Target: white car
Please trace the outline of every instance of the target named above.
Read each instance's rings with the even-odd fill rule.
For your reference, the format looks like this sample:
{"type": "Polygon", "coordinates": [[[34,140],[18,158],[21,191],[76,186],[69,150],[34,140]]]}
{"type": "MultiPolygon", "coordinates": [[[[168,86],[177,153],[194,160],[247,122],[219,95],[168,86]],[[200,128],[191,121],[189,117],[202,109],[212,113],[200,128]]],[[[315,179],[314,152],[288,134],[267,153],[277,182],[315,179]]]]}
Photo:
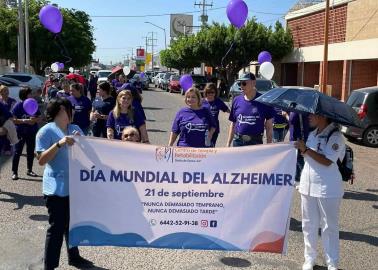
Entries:
{"type": "Polygon", "coordinates": [[[38,75],[25,73],[6,73],[8,74],[4,74],[3,77],[12,78],[23,83],[24,84],[29,86],[32,88],[43,88],[44,83],[45,79],[44,77],[38,75]]]}
{"type": "Polygon", "coordinates": [[[20,101],[19,94],[20,89],[24,86],[28,86],[21,82],[11,78],[4,77],[0,77],[0,85],[4,85],[8,87],[9,91],[9,97],[13,98],[17,101],[20,101]]]}
{"type": "Polygon", "coordinates": [[[108,81],[108,76],[113,72],[110,70],[99,70],[97,73],[98,80],[97,81],[98,84],[105,81],[108,81]]]}

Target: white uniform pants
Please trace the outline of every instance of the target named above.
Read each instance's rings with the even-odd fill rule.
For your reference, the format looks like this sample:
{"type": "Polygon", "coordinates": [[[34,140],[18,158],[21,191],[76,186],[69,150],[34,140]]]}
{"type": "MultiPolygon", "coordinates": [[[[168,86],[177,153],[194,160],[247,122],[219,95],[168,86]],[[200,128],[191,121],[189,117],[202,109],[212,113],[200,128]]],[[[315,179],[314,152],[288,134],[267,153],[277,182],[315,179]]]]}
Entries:
{"type": "Polygon", "coordinates": [[[321,236],[323,248],[327,265],[331,264],[337,266],[339,259],[339,211],[341,198],[319,198],[301,194],[302,225],[302,229],[304,237],[304,242],[305,248],[304,253],[305,261],[315,262],[317,255],[318,228],[321,227],[321,236]]]}

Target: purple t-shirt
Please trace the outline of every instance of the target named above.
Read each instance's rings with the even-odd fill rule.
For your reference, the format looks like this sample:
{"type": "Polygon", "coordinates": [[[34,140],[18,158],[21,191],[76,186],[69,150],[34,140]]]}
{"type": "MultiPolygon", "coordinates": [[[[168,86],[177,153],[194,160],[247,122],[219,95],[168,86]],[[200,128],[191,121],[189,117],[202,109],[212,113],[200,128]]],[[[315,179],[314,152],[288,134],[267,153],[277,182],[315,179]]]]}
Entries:
{"type": "Polygon", "coordinates": [[[273,123],[276,124],[286,124],[287,126],[288,122],[285,116],[283,116],[283,110],[279,108],[275,107],[274,106],[275,113],[273,123]]]}
{"type": "MultiPolygon", "coordinates": [[[[23,106],[23,102],[19,102],[13,107],[12,112],[12,114],[15,118],[20,119],[30,119],[30,117],[36,117],[41,115],[40,111],[39,110],[34,114],[36,115],[30,115],[24,110],[23,106]]],[[[37,123],[33,125],[25,124],[18,124],[16,125],[16,129],[18,134],[23,135],[36,134],[38,130],[38,125],[37,123]]]]}
{"type": "Polygon", "coordinates": [[[4,106],[6,110],[7,109],[10,112],[14,106],[17,102],[16,100],[10,97],[8,97],[8,100],[6,102],[2,100],[0,100],[0,104],[1,102],[4,106]]]}
{"type": "Polygon", "coordinates": [[[211,115],[210,111],[206,108],[202,107],[201,109],[195,110],[188,108],[184,108],[177,112],[176,116],[172,125],[172,132],[180,135],[177,145],[185,147],[196,147],[201,148],[206,147],[205,142],[206,135],[208,131],[211,127],[216,127],[215,121],[211,115]]]}
{"type": "Polygon", "coordinates": [[[91,112],[92,106],[90,99],[82,95],[81,97],[77,98],[73,97],[75,96],[70,96],[67,98],[71,103],[73,107],[74,112],[73,115],[73,124],[74,124],[78,125],[81,129],[85,129],[90,126],[90,122],[89,113],[91,112]]]}
{"type": "Polygon", "coordinates": [[[227,105],[221,100],[222,99],[217,98],[215,100],[210,102],[205,99],[202,101],[203,107],[208,108],[210,111],[215,121],[216,125],[216,129],[215,133],[219,133],[219,112],[221,111],[226,112],[228,109],[227,105]]]}
{"type": "MultiPolygon", "coordinates": [[[[291,141],[295,141],[301,138],[301,129],[300,124],[299,113],[295,112],[291,112],[289,116],[289,124],[290,136],[289,140],[291,141]]],[[[309,125],[308,114],[302,114],[303,126],[304,140],[306,143],[310,130],[309,125]]]]}
{"type": "Polygon", "coordinates": [[[257,93],[254,99],[249,101],[245,100],[244,95],[241,95],[234,98],[232,105],[231,112],[229,118],[230,121],[235,123],[235,128],[234,132],[238,134],[243,135],[257,136],[263,134],[264,131],[265,121],[270,119],[274,117],[275,113],[273,108],[258,102],[254,100],[262,94],[257,93]]]}
{"type": "Polygon", "coordinates": [[[106,127],[108,128],[112,128],[114,131],[114,139],[116,139],[120,140],[122,135],[122,132],[125,127],[131,126],[135,127],[139,129],[139,127],[145,124],[145,123],[144,119],[139,110],[134,110],[134,114],[133,119],[130,119],[127,114],[123,113],[120,114],[120,117],[116,118],[114,116],[113,111],[110,112],[107,120],[106,127]]]}

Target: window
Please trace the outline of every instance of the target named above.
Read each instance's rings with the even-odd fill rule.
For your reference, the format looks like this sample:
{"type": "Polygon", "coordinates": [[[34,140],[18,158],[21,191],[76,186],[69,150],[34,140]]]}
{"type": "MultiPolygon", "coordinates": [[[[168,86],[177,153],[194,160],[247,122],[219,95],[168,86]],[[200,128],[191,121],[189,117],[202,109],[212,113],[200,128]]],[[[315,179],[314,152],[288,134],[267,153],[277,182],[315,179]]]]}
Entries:
{"type": "Polygon", "coordinates": [[[356,91],[352,92],[346,103],[352,107],[353,108],[360,108],[361,106],[364,102],[365,97],[365,93],[360,92],[356,91]]]}
{"type": "Polygon", "coordinates": [[[28,81],[32,80],[32,77],[31,76],[23,75],[19,75],[7,74],[3,76],[6,77],[13,78],[15,79],[22,82],[30,82],[28,81]]]}

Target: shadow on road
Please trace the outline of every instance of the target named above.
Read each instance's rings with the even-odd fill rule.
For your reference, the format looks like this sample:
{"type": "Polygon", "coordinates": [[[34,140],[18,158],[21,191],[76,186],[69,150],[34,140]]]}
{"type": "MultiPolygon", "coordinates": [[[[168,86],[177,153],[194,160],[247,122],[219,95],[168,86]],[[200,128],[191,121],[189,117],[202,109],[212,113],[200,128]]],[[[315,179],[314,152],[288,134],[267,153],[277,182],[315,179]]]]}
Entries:
{"type": "Polygon", "coordinates": [[[42,180],[41,176],[39,176],[35,178],[27,178],[19,177],[19,180],[27,181],[36,182],[42,182],[42,180]]]}
{"type": "Polygon", "coordinates": [[[372,194],[372,193],[353,191],[345,191],[343,198],[346,199],[358,200],[363,201],[378,201],[378,195],[372,194]]]}
{"type": "Polygon", "coordinates": [[[29,219],[36,221],[48,221],[48,216],[46,215],[31,215],[30,214],[29,219]]]}
{"type": "MultiPolygon", "coordinates": [[[[378,237],[373,236],[359,233],[340,231],[339,238],[343,240],[353,241],[364,242],[366,243],[377,247],[378,245],[378,237]]],[[[293,231],[302,232],[301,223],[301,221],[294,219],[296,218],[291,218],[290,223],[290,230],[293,231]]]]}
{"type": "Polygon", "coordinates": [[[15,203],[17,204],[17,208],[13,210],[18,210],[23,208],[25,205],[36,206],[44,206],[45,204],[43,200],[43,196],[27,196],[15,193],[2,191],[1,190],[0,195],[1,196],[0,201],[4,202],[15,203]],[[7,195],[11,198],[3,198],[3,195],[7,195]]]}
{"type": "Polygon", "coordinates": [[[228,266],[235,267],[243,268],[245,267],[249,267],[251,266],[251,262],[247,261],[249,260],[239,258],[231,257],[224,257],[219,260],[224,264],[228,266]]]}
{"type": "Polygon", "coordinates": [[[157,133],[166,133],[167,131],[162,130],[158,129],[147,129],[148,132],[157,133]]]}

